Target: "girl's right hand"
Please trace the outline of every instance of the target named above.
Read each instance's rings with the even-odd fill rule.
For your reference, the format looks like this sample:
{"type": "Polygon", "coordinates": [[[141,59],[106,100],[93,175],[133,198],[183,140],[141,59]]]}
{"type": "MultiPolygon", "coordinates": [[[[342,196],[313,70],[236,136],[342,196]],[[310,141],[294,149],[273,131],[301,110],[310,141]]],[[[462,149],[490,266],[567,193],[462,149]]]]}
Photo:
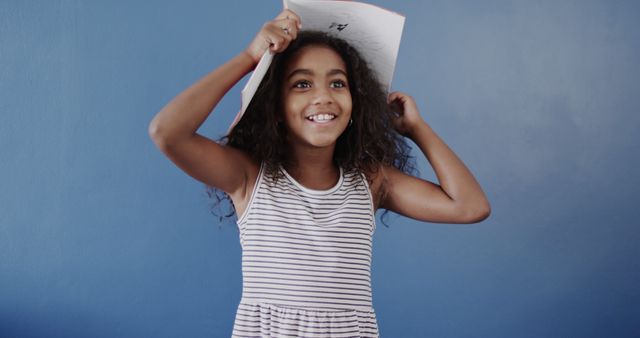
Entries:
{"type": "Polygon", "coordinates": [[[274,53],[278,53],[284,51],[292,40],[296,38],[298,31],[301,27],[300,17],[290,10],[285,9],[273,20],[266,22],[245,51],[254,61],[256,65],[266,50],[269,49],[274,53]]]}

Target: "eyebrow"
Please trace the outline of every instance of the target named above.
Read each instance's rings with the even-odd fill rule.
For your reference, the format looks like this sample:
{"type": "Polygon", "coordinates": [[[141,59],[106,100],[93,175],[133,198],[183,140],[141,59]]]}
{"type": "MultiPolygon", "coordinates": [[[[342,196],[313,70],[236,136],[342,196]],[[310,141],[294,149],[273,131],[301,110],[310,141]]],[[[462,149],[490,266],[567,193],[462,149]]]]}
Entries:
{"type": "MultiPolygon", "coordinates": [[[[313,71],[307,69],[301,68],[303,69],[297,69],[292,72],[287,76],[287,80],[294,76],[298,74],[313,75],[313,71]]],[[[341,69],[333,69],[326,73],[329,75],[341,74],[345,76],[347,76],[346,72],[341,69]]]]}

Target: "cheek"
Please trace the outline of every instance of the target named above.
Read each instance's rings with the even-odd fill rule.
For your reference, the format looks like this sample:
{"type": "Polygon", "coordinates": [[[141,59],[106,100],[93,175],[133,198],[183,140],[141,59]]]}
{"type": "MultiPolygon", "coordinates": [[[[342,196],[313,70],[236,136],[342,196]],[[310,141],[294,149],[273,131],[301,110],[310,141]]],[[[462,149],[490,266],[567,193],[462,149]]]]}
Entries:
{"type": "Polygon", "coordinates": [[[350,95],[346,95],[342,103],[343,110],[347,111],[350,115],[352,112],[353,104],[352,99],[350,95]]]}
{"type": "Polygon", "coordinates": [[[297,114],[297,113],[300,109],[299,104],[294,100],[288,100],[284,102],[283,109],[284,107],[283,112],[285,116],[289,117],[297,114]]]}

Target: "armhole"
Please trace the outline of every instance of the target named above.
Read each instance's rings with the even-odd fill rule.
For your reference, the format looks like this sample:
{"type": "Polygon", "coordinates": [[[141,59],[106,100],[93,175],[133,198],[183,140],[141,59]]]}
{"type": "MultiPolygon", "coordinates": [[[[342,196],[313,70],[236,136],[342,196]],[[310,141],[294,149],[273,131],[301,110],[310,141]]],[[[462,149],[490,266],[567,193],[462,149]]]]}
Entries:
{"type": "Polygon", "coordinates": [[[371,233],[374,233],[376,228],[376,219],[374,203],[373,197],[366,175],[361,171],[360,170],[360,175],[367,191],[369,198],[369,203],[371,212],[372,220],[372,226],[371,233]]]}
{"type": "Polygon", "coordinates": [[[251,209],[254,199],[260,185],[263,179],[263,178],[265,167],[264,163],[261,163],[261,165],[259,171],[258,176],[255,183],[249,200],[242,215],[238,217],[237,224],[240,229],[241,225],[246,219],[250,209],[251,209]]]}

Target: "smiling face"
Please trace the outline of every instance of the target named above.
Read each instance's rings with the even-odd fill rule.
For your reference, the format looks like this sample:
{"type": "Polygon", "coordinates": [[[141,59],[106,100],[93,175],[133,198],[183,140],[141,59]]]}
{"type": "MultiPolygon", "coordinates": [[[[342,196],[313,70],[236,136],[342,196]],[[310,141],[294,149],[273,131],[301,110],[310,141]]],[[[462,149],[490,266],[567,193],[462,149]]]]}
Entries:
{"type": "Polygon", "coordinates": [[[317,148],[326,147],[334,147],[337,139],[347,127],[351,118],[352,102],[347,76],[346,65],[340,56],[331,48],[319,45],[311,45],[302,48],[293,55],[285,70],[282,90],[283,116],[288,132],[288,141],[298,145],[317,148]]]}

